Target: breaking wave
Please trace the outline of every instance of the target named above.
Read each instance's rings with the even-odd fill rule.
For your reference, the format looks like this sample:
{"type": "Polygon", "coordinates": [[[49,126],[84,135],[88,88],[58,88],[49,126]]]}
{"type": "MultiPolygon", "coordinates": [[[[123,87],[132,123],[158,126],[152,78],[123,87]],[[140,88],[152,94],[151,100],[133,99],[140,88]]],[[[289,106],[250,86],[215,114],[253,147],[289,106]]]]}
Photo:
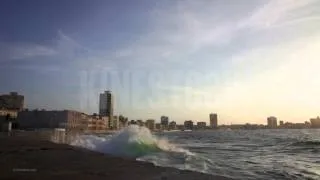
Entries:
{"type": "Polygon", "coordinates": [[[189,155],[194,155],[186,149],[180,148],[164,139],[160,139],[156,137],[152,134],[148,128],[142,127],[135,125],[130,125],[130,126],[113,135],[105,135],[101,136],[89,135],[81,135],[75,138],[71,143],[71,145],[81,147],[100,152],[117,156],[135,158],[139,157],[153,153],[162,152],[175,152],[184,154],[189,155]]]}

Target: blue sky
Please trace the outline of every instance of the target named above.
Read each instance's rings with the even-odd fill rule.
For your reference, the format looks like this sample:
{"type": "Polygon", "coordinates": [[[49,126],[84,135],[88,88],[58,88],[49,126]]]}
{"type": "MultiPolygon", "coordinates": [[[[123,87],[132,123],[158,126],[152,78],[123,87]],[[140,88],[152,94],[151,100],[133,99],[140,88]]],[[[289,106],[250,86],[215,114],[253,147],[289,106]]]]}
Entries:
{"type": "Polygon", "coordinates": [[[178,0],[174,1],[170,0],[105,1],[101,0],[91,1],[77,0],[65,1],[31,0],[27,1],[3,0],[0,4],[0,92],[17,91],[25,96],[27,108],[70,109],[92,113],[98,111],[98,94],[108,89],[113,91],[116,99],[116,113],[121,113],[133,119],[159,118],[163,114],[180,123],[188,119],[208,122],[209,113],[214,112],[219,113],[219,124],[239,123],[266,123],[266,116],[276,116],[283,121],[302,122],[320,114],[318,107],[320,100],[320,76],[318,70],[320,66],[320,0],[250,0],[234,1],[216,0],[206,1],[178,0]]]}

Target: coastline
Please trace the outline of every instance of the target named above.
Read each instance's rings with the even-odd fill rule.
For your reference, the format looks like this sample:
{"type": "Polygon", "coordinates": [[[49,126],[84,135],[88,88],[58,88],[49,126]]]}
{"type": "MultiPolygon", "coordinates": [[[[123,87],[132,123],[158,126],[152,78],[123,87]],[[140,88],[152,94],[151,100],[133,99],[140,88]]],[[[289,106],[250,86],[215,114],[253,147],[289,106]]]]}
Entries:
{"type": "Polygon", "coordinates": [[[167,179],[177,180],[182,179],[190,180],[200,179],[227,180],[231,179],[221,176],[216,176],[185,170],[179,170],[174,168],[154,166],[152,163],[136,161],[135,159],[130,159],[112,156],[64,144],[58,144],[44,140],[39,139],[35,137],[9,136],[1,136],[0,141],[1,145],[0,150],[0,163],[5,166],[1,167],[0,179],[50,179],[65,178],[96,179],[160,179],[158,180],[167,179]]]}

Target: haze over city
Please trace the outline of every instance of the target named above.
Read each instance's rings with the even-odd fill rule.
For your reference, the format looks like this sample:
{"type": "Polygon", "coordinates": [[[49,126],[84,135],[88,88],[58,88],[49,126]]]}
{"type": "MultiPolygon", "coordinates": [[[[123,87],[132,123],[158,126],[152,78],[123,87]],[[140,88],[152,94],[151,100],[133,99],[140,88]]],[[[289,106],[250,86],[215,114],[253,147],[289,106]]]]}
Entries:
{"type": "Polygon", "coordinates": [[[180,123],[189,119],[208,122],[210,113],[219,113],[219,124],[242,123],[258,123],[265,124],[267,116],[276,116],[280,120],[295,122],[302,122],[319,115],[318,103],[320,99],[319,59],[320,55],[320,1],[314,0],[297,1],[293,0],[273,0],[219,1],[158,1],[154,0],[128,1],[57,1],[21,1],[18,6],[16,1],[0,1],[0,75],[0,93],[16,91],[24,95],[27,108],[72,109],[90,113],[97,112],[99,104],[99,94],[105,90],[111,90],[115,97],[115,113],[121,113],[133,119],[159,118],[163,114],[180,123]]]}

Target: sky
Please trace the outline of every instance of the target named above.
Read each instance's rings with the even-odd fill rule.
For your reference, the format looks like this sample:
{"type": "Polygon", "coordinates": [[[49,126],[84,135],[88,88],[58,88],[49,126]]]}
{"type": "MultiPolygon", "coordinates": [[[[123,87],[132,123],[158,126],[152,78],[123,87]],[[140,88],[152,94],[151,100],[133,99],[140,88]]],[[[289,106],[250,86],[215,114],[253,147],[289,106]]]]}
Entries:
{"type": "Polygon", "coordinates": [[[0,93],[16,91],[25,96],[25,104],[28,109],[68,109],[91,113],[98,112],[99,94],[106,90],[111,90],[115,98],[115,113],[127,116],[131,119],[145,119],[152,118],[159,120],[162,114],[181,124],[185,120],[204,121],[209,122],[209,113],[218,113],[219,124],[230,124],[251,123],[266,124],[267,116],[275,116],[280,120],[294,122],[303,122],[320,114],[320,0],[314,0],[172,0],[121,0],[113,1],[97,0],[93,1],[83,0],[30,0],[26,1],[12,0],[1,0],[0,5],[0,93]]]}

